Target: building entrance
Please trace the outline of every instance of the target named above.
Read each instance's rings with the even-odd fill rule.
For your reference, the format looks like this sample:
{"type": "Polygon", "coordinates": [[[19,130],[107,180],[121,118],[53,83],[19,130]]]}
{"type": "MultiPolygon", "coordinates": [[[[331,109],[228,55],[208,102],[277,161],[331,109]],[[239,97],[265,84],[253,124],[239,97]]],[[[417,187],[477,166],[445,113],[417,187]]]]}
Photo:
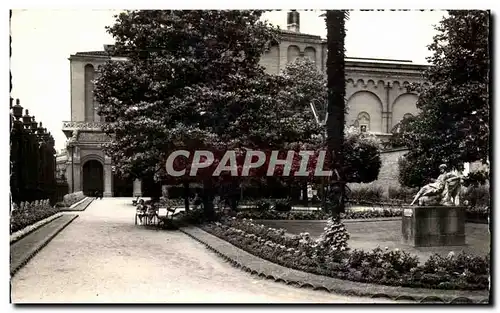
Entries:
{"type": "Polygon", "coordinates": [[[96,192],[102,194],[104,187],[103,170],[103,166],[99,161],[95,160],[90,160],[85,162],[83,166],[82,173],[83,177],[83,189],[82,187],[83,193],[87,196],[95,196],[96,192]]]}

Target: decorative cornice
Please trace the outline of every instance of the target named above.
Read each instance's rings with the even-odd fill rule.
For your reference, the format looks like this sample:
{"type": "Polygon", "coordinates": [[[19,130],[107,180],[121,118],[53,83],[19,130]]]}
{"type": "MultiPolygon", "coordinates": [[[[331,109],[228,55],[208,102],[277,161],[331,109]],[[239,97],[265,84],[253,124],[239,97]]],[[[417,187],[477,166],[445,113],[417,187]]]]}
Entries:
{"type": "Polygon", "coordinates": [[[101,132],[103,123],[101,122],[95,122],[75,121],[63,121],[63,126],[62,128],[63,132],[66,131],[80,130],[83,131],[90,131],[101,132]]]}
{"type": "Polygon", "coordinates": [[[104,54],[100,54],[96,51],[97,52],[85,52],[77,53],[76,55],[72,55],[67,59],[71,61],[74,60],[88,60],[104,62],[110,59],[111,57],[110,55],[104,54]]]}
{"type": "Polygon", "coordinates": [[[425,81],[423,74],[413,73],[390,72],[388,71],[380,71],[358,70],[354,70],[346,69],[346,75],[349,79],[352,74],[362,74],[358,76],[367,77],[375,77],[380,80],[387,79],[392,79],[390,80],[399,79],[413,79],[419,81],[425,81]]]}

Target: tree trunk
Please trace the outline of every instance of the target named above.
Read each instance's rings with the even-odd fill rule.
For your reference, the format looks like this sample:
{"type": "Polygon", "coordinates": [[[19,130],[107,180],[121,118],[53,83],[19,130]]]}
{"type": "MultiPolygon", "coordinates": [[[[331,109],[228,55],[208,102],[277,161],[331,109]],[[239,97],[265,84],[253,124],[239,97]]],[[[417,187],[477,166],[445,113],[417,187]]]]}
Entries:
{"type": "MultiPolygon", "coordinates": [[[[343,152],[342,150],[344,138],[345,110],[345,49],[344,45],[345,37],[345,21],[348,12],[339,10],[329,10],[326,12],[327,46],[328,51],[327,58],[327,73],[328,105],[327,110],[328,114],[327,127],[327,145],[332,157],[332,168],[338,171],[339,177],[334,177],[334,180],[343,181],[343,152]]],[[[338,201],[332,201],[340,204],[332,209],[334,217],[338,216],[341,212],[344,212],[344,200],[342,196],[338,201]]],[[[345,183],[341,188],[345,189],[345,183]]]]}
{"type": "Polygon", "coordinates": [[[307,181],[306,181],[302,183],[301,190],[303,197],[303,203],[306,207],[308,204],[308,186],[307,181]]]}
{"type": "Polygon", "coordinates": [[[185,182],[183,183],[184,195],[183,193],[184,199],[185,211],[188,212],[190,211],[190,205],[189,200],[190,190],[189,186],[190,188],[189,182],[185,182]]]}
{"type": "Polygon", "coordinates": [[[202,196],[203,204],[203,208],[206,222],[207,221],[211,221],[215,220],[215,214],[213,202],[214,196],[213,183],[210,178],[208,178],[203,181],[203,192],[202,196]]]}

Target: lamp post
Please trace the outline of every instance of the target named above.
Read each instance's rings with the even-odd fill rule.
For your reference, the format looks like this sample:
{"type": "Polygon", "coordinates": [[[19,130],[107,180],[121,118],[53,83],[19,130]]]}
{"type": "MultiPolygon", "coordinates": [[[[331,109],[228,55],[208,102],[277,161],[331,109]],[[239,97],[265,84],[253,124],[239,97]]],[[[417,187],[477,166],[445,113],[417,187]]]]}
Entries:
{"type": "Polygon", "coordinates": [[[22,112],[23,108],[20,104],[20,100],[18,99],[16,99],[16,103],[13,107],[12,105],[13,114],[17,122],[18,121],[19,121],[22,116],[22,112]]]}
{"type": "Polygon", "coordinates": [[[21,163],[22,157],[22,150],[24,149],[22,141],[22,124],[21,120],[23,108],[20,104],[20,100],[16,99],[15,103],[12,107],[12,115],[13,117],[11,135],[11,146],[13,146],[12,150],[11,161],[11,168],[12,178],[11,189],[14,201],[18,202],[22,200],[21,189],[22,184],[23,186],[22,167],[23,167],[21,163]]]}

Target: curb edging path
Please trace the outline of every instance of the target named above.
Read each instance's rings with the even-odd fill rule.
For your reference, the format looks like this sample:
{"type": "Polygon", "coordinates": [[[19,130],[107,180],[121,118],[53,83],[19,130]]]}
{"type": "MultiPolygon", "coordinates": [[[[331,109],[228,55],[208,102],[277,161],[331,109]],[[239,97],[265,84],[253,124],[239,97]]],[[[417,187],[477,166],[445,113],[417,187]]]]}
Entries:
{"type": "Polygon", "coordinates": [[[75,214],[66,214],[48,223],[27,235],[10,246],[10,272],[11,278],[25,265],[44,247],[58,234],[75,219],[79,216],[75,214]]]}
{"type": "Polygon", "coordinates": [[[81,200],[77,203],[69,207],[67,207],[63,210],[60,211],[62,212],[70,212],[81,211],[85,211],[88,207],[95,199],[90,197],[87,197],[81,200]],[[74,209],[78,207],[80,208],[76,209],[74,209]]]}
{"type": "Polygon", "coordinates": [[[400,287],[388,286],[356,282],[304,272],[282,266],[260,258],[241,249],[224,240],[213,235],[197,227],[186,227],[179,230],[206,246],[210,250],[214,252],[229,262],[235,267],[254,275],[301,288],[305,288],[346,295],[388,299],[398,301],[410,301],[424,303],[466,303],[489,304],[489,291],[476,291],[446,290],[400,287]]]}
{"type": "Polygon", "coordinates": [[[14,244],[15,243],[36,230],[53,221],[58,218],[60,218],[63,214],[61,211],[50,216],[31,225],[29,225],[20,230],[17,231],[10,235],[10,245],[14,244]]]}
{"type": "Polygon", "coordinates": [[[68,207],[64,208],[67,210],[62,210],[52,215],[33,224],[27,226],[17,231],[10,235],[10,245],[11,245],[22,239],[33,232],[40,228],[57,219],[64,215],[68,212],[82,211],[86,210],[89,205],[93,202],[93,198],[87,197],[78,202],[78,206],[83,204],[81,209],[73,210],[68,210],[68,207]],[[85,204],[85,200],[89,200],[85,204]]]}

